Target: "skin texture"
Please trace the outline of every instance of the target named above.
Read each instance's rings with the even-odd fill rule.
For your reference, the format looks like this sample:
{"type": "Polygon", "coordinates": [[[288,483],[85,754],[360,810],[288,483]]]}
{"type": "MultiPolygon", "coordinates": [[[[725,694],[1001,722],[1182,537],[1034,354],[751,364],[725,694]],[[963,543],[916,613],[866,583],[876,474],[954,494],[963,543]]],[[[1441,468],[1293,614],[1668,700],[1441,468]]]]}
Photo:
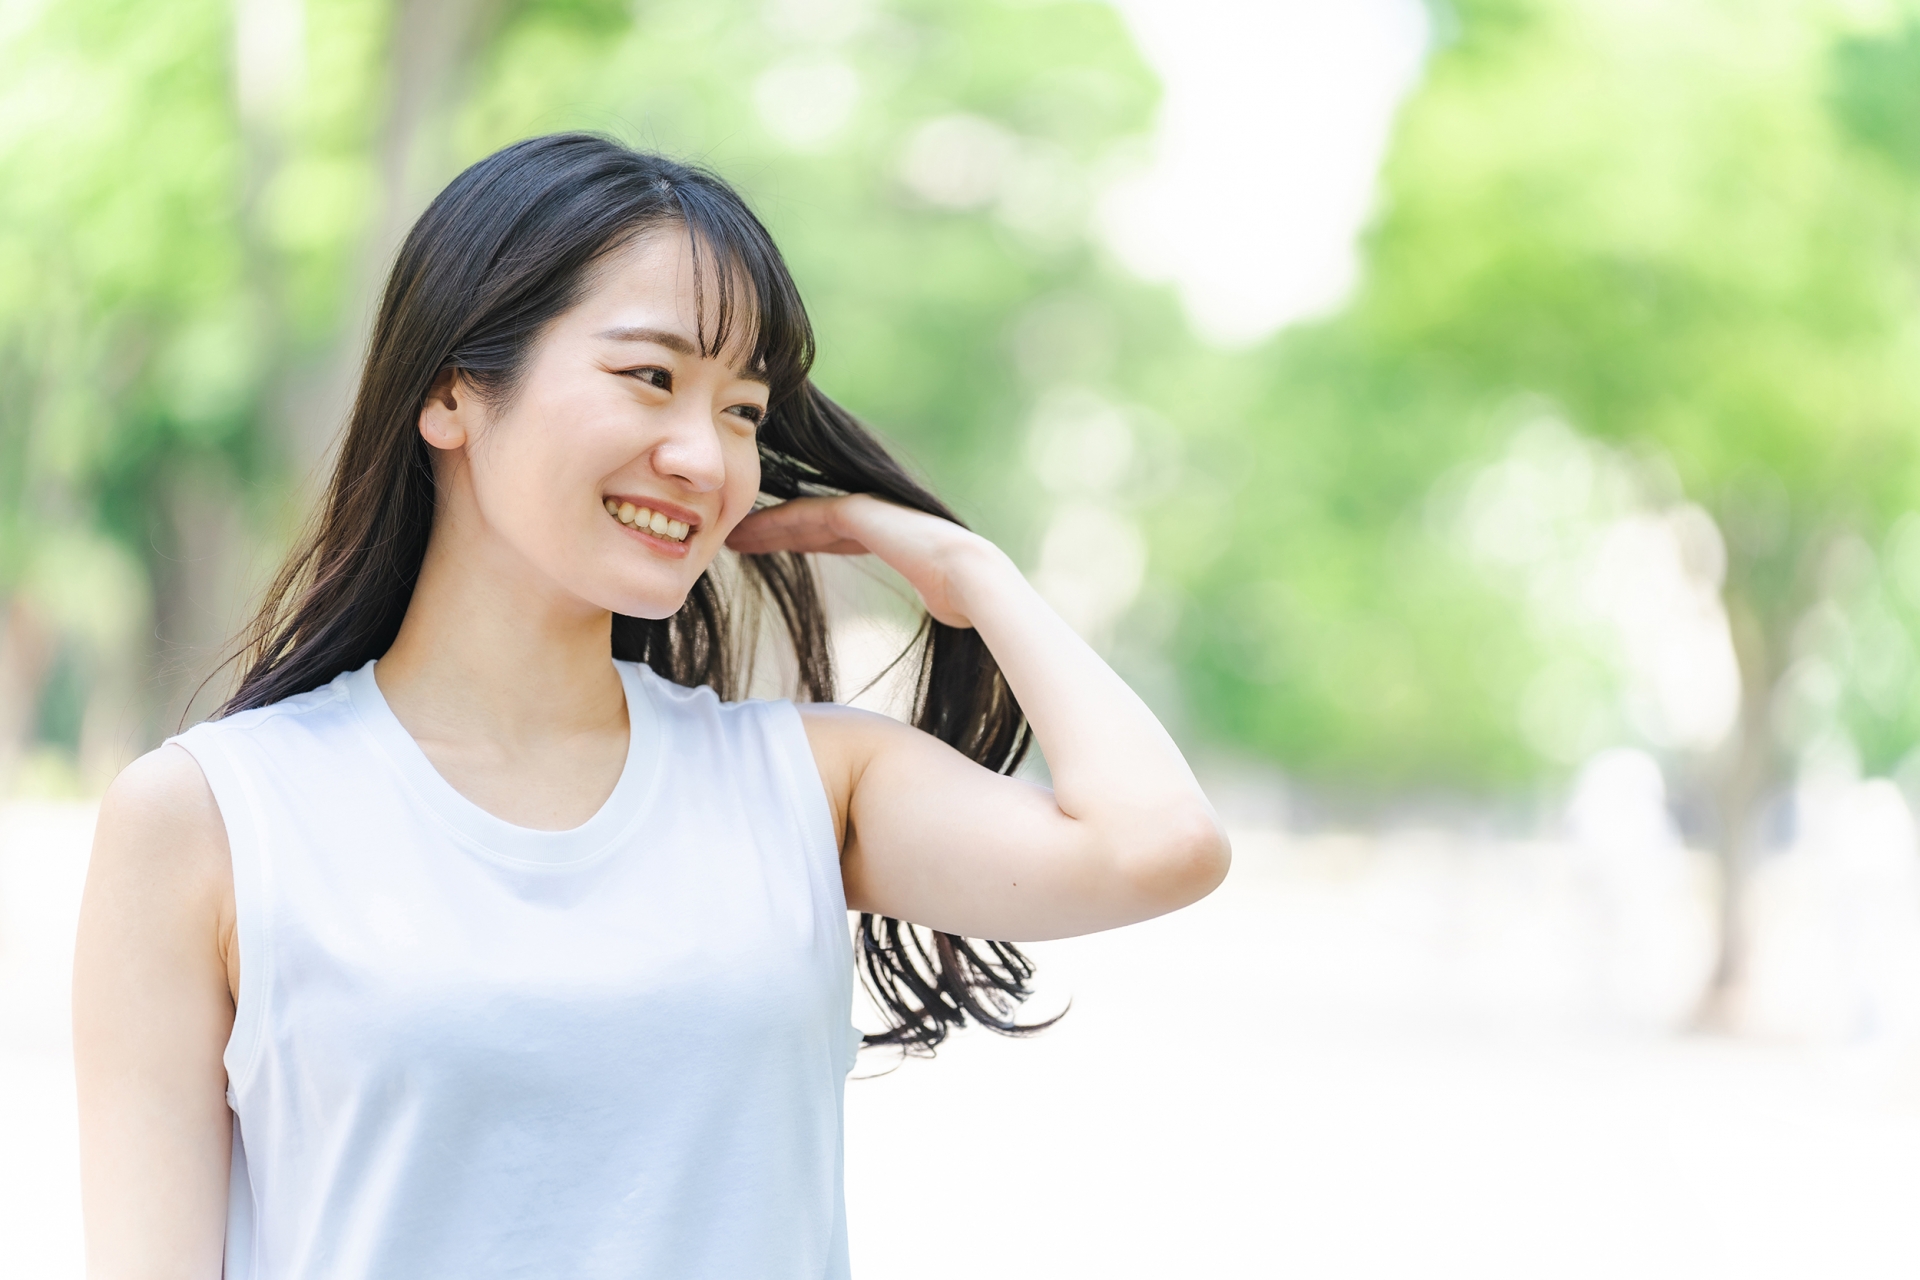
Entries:
{"type": "MultiPolygon", "coordinates": [[[[754,433],[768,390],[742,367],[740,350],[698,355],[692,260],[683,234],[647,236],[610,260],[581,302],[549,326],[508,404],[488,405],[452,374],[435,384],[418,424],[434,452],[439,499],[422,573],[398,637],[375,671],[390,707],[447,781],[481,808],[520,826],[565,830],[586,821],[609,795],[623,766],[629,728],[619,680],[608,660],[611,615],[669,617],[721,548],[875,555],[905,576],[940,621],[979,628],[1027,712],[1055,778],[1052,790],[990,773],[926,734],[881,716],[834,705],[801,708],[841,841],[848,905],[959,933],[1016,941],[1078,934],[1134,922],[1196,901],[1224,878],[1229,850],[1216,818],[1171,739],[1127,686],[1051,611],[997,547],[952,523],[863,496],[793,501],[749,516],[760,479],[754,433]],[[637,535],[606,514],[608,495],[667,505],[695,526],[682,548],[637,535]]],[[[75,975],[75,1025],[89,1269],[92,1280],[216,1280],[220,1273],[231,1133],[221,1054],[231,1029],[239,973],[230,860],[219,810],[193,759],[169,746],[131,764],[104,798],[83,907],[75,975]]]]}

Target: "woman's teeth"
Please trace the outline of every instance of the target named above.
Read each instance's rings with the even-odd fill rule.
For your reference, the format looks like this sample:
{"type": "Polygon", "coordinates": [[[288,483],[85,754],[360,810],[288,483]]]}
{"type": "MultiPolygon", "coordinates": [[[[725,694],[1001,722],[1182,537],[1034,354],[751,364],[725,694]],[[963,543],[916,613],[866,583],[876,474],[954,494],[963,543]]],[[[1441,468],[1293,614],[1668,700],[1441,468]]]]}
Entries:
{"type": "Polygon", "coordinates": [[[691,529],[687,523],[670,519],[658,512],[626,502],[608,498],[604,504],[607,512],[622,523],[672,541],[684,541],[691,529]]]}

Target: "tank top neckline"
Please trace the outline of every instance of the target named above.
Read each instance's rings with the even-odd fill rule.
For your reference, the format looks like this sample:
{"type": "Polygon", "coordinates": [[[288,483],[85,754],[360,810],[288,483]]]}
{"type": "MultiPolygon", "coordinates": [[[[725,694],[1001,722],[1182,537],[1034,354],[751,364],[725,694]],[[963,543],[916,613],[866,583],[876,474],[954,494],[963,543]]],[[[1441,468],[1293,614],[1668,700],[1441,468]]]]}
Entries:
{"type": "Polygon", "coordinates": [[[375,659],[341,677],[353,714],[376,748],[429,811],[464,844],[484,854],[512,862],[564,866],[590,862],[616,846],[653,806],[666,756],[665,725],[646,685],[649,674],[638,664],[613,662],[625,694],[630,728],[628,750],[616,785],[597,811],[581,825],[563,830],[543,830],[515,825],[489,812],[462,794],[435,769],[428,757],[390,708],[374,677],[375,659]]]}

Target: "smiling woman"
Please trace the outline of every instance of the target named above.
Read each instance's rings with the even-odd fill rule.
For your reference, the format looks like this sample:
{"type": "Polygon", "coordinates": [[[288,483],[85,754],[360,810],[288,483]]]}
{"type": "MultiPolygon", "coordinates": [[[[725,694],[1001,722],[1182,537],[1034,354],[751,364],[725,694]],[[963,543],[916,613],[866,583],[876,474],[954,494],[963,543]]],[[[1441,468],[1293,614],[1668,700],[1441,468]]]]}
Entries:
{"type": "Polygon", "coordinates": [[[845,1277],[840,1093],[861,1037],[852,1027],[849,910],[861,912],[857,960],[890,1024],[864,1041],[926,1051],[969,1020],[1012,1034],[1031,968],[1011,942],[1112,928],[1193,902],[1225,875],[1227,843],[1180,753],[1137,697],[1048,609],[1003,553],[967,530],[808,378],[814,337],[779,252],[740,198],[715,176],[586,135],[519,143],[473,166],[436,199],[406,239],[384,296],[337,468],[313,528],[271,587],[243,646],[239,687],[219,714],[129,767],[103,802],[78,946],[75,1010],[90,1265],[95,1275],[269,1279],[506,1276],[845,1277]],[[873,554],[905,576],[925,604],[914,727],[837,706],[812,554],[873,554]],[[736,600],[711,570],[725,547],[786,624],[805,702],[740,700],[736,600]],[[1028,718],[1055,777],[1051,790],[1005,777],[1029,744],[1028,718]]]}

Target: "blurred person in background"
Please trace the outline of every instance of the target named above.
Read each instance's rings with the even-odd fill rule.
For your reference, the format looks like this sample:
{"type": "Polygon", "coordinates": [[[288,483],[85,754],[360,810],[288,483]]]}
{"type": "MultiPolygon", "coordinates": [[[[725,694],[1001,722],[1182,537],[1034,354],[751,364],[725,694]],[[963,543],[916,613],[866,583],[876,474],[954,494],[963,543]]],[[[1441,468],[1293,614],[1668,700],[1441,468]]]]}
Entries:
{"type": "Polygon", "coordinates": [[[238,688],[218,714],[129,766],[104,799],[83,908],[74,986],[89,1268],[94,1277],[348,1278],[846,1276],[841,1094],[857,1048],[847,910],[860,911],[859,962],[888,1025],[864,1042],[926,1052],[969,1019],[1014,1034],[1032,968],[1010,943],[1110,929],[1194,902],[1225,876],[1227,841],[1179,751],[1141,700],[1052,612],[1000,550],[964,528],[859,424],[809,383],[813,333],[780,253],[738,195],[714,176],[586,135],[554,135],[509,146],[457,177],[413,226],[388,281],[339,461],[318,518],[271,588],[247,636],[238,688]],[[925,604],[914,726],[837,705],[812,554],[874,554],[905,577],[925,604]],[[803,702],[741,700],[760,598],[791,638],[803,702]],[[1032,736],[1052,769],[1052,789],[1008,777],[1032,736]]]}

